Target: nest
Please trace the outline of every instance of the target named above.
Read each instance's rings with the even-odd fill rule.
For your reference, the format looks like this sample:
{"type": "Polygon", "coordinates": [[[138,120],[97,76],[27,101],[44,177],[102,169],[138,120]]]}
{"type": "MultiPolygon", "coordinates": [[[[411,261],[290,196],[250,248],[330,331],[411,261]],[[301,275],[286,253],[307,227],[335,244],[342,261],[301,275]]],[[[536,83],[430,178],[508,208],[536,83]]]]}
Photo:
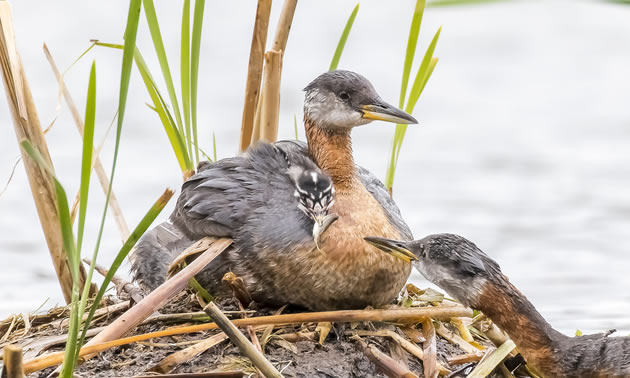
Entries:
{"type": "MultiPolygon", "coordinates": [[[[273,308],[259,306],[253,302],[245,309],[237,298],[226,298],[217,302],[223,313],[231,319],[265,319],[271,315],[283,314],[299,320],[290,324],[265,324],[242,327],[248,337],[264,351],[264,357],[285,377],[379,377],[466,376],[473,371],[500,376],[517,371],[520,376],[527,375],[523,361],[512,348],[498,357],[496,345],[511,343],[496,327],[481,315],[451,318],[437,315],[432,319],[407,318],[403,321],[380,321],[373,314],[427,308],[435,314],[450,313],[462,307],[432,289],[420,290],[410,283],[401,297],[386,309],[317,313],[303,312],[293,307],[273,308]],[[320,314],[353,314],[345,321],[307,321],[320,314]],[[351,321],[363,315],[374,320],[366,321],[351,321]],[[307,320],[299,323],[300,316],[307,320]]],[[[197,331],[212,321],[202,308],[196,293],[188,289],[173,298],[157,312],[146,319],[128,334],[138,336],[138,341],[106,349],[81,363],[74,372],[79,376],[103,377],[175,376],[186,373],[190,376],[209,377],[255,376],[261,373],[221,329],[197,331]],[[195,331],[162,336],[165,331],[171,333],[176,329],[195,331]]],[[[38,315],[19,314],[0,322],[0,347],[11,344],[23,347],[25,367],[29,377],[48,377],[57,365],[30,372],[29,363],[38,356],[50,355],[63,350],[67,336],[69,307],[59,307],[38,315]]],[[[94,336],[127,310],[133,301],[127,291],[108,296],[101,303],[87,335],[94,336]]]]}

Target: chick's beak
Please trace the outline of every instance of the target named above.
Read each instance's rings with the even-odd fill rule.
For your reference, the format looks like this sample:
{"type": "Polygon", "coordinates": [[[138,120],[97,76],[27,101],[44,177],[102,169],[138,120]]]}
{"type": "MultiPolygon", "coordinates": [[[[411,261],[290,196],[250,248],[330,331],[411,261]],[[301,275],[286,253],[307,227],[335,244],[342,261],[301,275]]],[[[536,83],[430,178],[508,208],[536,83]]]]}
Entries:
{"type": "Polygon", "coordinates": [[[373,120],[378,120],[400,124],[418,124],[417,120],[413,117],[405,112],[383,101],[380,100],[373,104],[361,105],[360,108],[363,113],[362,118],[373,120]]]}
{"type": "Polygon", "coordinates": [[[406,243],[403,241],[399,241],[378,237],[365,237],[364,239],[370,244],[406,262],[411,263],[411,261],[418,260],[417,256],[406,247],[406,243]]]}
{"type": "Polygon", "coordinates": [[[320,240],[323,233],[340,217],[336,214],[330,214],[322,216],[316,216],[312,234],[313,234],[313,238],[316,246],[319,251],[320,249],[320,240]]]}

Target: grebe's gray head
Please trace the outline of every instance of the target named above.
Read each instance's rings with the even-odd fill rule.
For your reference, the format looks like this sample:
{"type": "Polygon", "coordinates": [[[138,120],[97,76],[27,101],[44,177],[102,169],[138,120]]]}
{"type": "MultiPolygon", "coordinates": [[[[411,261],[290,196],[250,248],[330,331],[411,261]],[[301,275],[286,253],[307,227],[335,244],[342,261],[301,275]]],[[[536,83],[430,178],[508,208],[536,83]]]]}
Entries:
{"type": "Polygon", "coordinates": [[[479,298],[483,291],[486,284],[498,278],[504,277],[501,273],[499,265],[482,251],[472,242],[460,236],[452,234],[435,234],[416,241],[399,241],[375,237],[366,237],[366,241],[382,250],[409,262],[427,279],[441,288],[464,305],[476,307],[479,298]]]}
{"type": "Polygon", "coordinates": [[[334,202],[334,198],[335,191],[332,180],[328,175],[322,172],[317,168],[308,168],[294,165],[289,168],[289,175],[293,179],[295,186],[294,196],[298,201],[298,208],[314,221],[312,234],[316,246],[319,250],[320,239],[322,235],[339,217],[335,214],[328,214],[334,202]]]}
{"type": "Polygon", "coordinates": [[[403,111],[383,101],[377,93],[372,85],[365,77],[351,71],[337,70],[321,74],[304,89],[306,93],[304,107],[305,118],[322,128],[343,129],[349,129],[353,127],[363,125],[375,120],[406,124],[417,124],[416,119],[403,111]]]}

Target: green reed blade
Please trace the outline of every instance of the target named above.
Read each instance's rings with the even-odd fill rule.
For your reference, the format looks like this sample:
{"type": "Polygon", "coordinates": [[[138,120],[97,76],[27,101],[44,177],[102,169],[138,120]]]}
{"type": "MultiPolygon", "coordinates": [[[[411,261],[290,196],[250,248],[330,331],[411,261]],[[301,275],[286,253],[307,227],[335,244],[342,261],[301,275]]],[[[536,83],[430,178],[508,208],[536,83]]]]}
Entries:
{"type": "Polygon", "coordinates": [[[43,158],[38,150],[27,140],[22,140],[21,145],[24,150],[38,165],[52,176],[54,181],[57,200],[57,204],[64,248],[67,254],[73,282],[72,288],[70,320],[69,325],[67,342],[60,376],[66,378],[71,378],[76,360],[74,357],[77,346],[78,324],[78,318],[79,282],[80,278],[79,267],[79,261],[72,229],[72,224],[66,192],[58,180],[53,171],[43,158]]]}
{"type": "MultiPolygon", "coordinates": [[[[175,118],[177,122],[178,129],[180,134],[188,139],[189,135],[185,133],[181,117],[180,110],[174,87],[171,73],[166,55],[161,33],[154,5],[153,0],[143,0],[144,10],[157,57],[162,71],[163,78],[165,82],[173,110],[175,114],[175,118]]],[[[188,156],[190,160],[190,150],[187,150],[188,156]]]]}
{"type": "MultiPolygon", "coordinates": [[[[86,104],[84,137],[83,144],[82,171],[81,176],[80,199],[80,205],[78,229],[77,255],[79,258],[78,265],[81,264],[80,258],[81,254],[81,242],[83,234],[83,228],[87,204],[90,178],[92,167],[92,162],[93,140],[95,125],[96,87],[96,69],[95,62],[93,62],[91,69],[88,85],[88,91],[86,104]]],[[[78,309],[77,319],[82,319],[90,292],[91,284],[97,256],[97,249],[95,249],[82,292],[78,309]]]]}
{"type": "MultiPolygon", "coordinates": [[[[164,128],[170,143],[179,165],[182,173],[194,168],[193,164],[188,158],[185,143],[181,135],[178,131],[177,126],[171,115],[157,86],[140,52],[136,49],[134,56],[136,65],[140,73],[148,93],[152,100],[153,104],[150,108],[157,113],[164,128]]],[[[106,47],[116,49],[123,49],[122,45],[108,43],[98,42],[98,46],[106,47]]]]}
{"type": "Polygon", "coordinates": [[[426,3],[426,0],[417,0],[410,28],[409,33],[404,64],[399,103],[399,108],[403,108],[405,101],[410,74],[416,50],[422,18],[426,3]]]}
{"type": "MultiPolygon", "coordinates": [[[[146,231],[157,217],[173,195],[172,191],[167,189],[152,206],[139,223],[122,246],[111,265],[94,300],[95,305],[92,306],[85,322],[79,342],[79,346],[83,345],[88,328],[100,301],[104,295],[110,282],[120,266],[131,250],[135,245],[139,239],[146,231]]],[[[80,348],[77,348],[76,355],[77,360],[80,348]]]]}
{"type": "Polygon", "coordinates": [[[190,105],[192,121],[192,130],[194,143],[197,147],[195,151],[197,164],[199,162],[197,116],[198,90],[199,63],[200,59],[201,34],[202,30],[205,0],[196,0],[193,13],[192,35],[190,65],[190,105]]]}
{"type": "Polygon", "coordinates": [[[94,139],[95,119],[96,76],[96,71],[95,62],[93,61],[89,77],[87,98],[85,114],[83,142],[81,176],[79,202],[79,212],[77,232],[77,252],[80,257],[81,252],[89,190],[89,186],[92,168],[92,159],[94,139]]]}
{"type": "Polygon", "coordinates": [[[190,0],[184,0],[182,14],[180,58],[181,92],[182,90],[182,104],[186,134],[187,147],[192,161],[195,155],[192,152],[192,138],[190,114],[190,0]]]}
{"type": "Polygon", "coordinates": [[[359,3],[357,3],[350,15],[337,45],[334,55],[329,68],[329,71],[336,70],[337,68],[343,51],[350,32],[359,9],[359,3]]]}

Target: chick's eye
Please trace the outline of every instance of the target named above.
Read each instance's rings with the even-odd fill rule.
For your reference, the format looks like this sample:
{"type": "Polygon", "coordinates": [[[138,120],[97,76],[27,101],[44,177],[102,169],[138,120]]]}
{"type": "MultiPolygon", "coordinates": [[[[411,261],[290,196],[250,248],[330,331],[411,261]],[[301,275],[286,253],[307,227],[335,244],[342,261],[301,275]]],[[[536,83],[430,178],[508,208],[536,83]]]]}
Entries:
{"type": "Polygon", "coordinates": [[[339,95],[339,97],[343,100],[347,100],[351,97],[350,96],[347,92],[341,92],[339,95]]]}

